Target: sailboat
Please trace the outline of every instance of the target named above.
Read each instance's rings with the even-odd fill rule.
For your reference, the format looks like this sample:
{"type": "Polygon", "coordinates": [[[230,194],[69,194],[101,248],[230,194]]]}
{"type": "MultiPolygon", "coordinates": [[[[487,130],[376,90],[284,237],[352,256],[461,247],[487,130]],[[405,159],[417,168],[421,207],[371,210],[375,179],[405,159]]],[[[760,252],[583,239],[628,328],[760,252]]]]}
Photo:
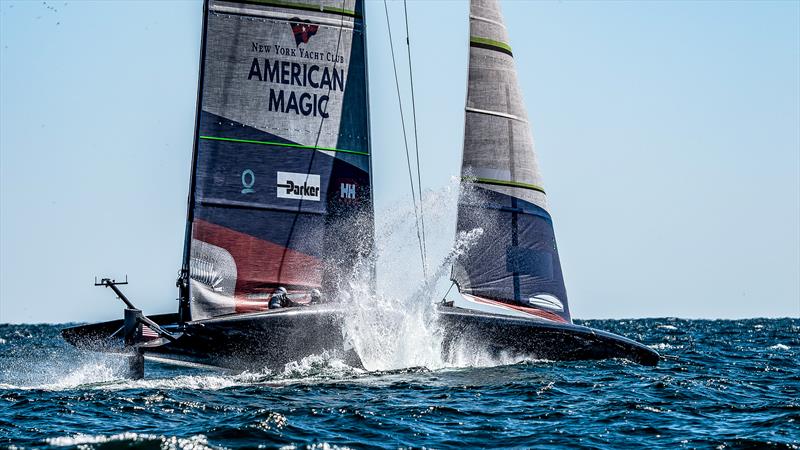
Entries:
{"type": "Polygon", "coordinates": [[[439,309],[446,342],[489,346],[497,352],[537,356],[544,359],[565,360],[624,358],[646,365],[656,365],[659,357],[655,351],[634,341],[609,333],[573,324],[546,194],[535,155],[531,130],[517,78],[513,53],[498,0],[470,0],[469,68],[461,178],[461,193],[458,206],[457,233],[466,233],[480,228],[484,235],[453,264],[451,278],[459,294],[439,309]]]}
{"type": "MultiPolygon", "coordinates": [[[[123,319],[63,329],[62,335],[69,343],[86,350],[122,353],[130,358],[131,376],[143,377],[145,358],[168,363],[239,370],[283,367],[286,363],[326,351],[339,355],[349,364],[360,365],[358,356],[345,340],[341,325],[347,311],[339,295],[360,261],[369,261],[375,239],[364,6],[362,0],[205,0],[195,131],[182,267],[176,284],[179,292],[177,313],[146,316],[122,293],[121,282],[106,277],[95,284],[111,288],[126,306],[123,319]],[[273,301],[282,291],[282,307],[273,301]]],[[[532,147],[531,136],[499,5],[493,0],[471,0],[470,65],[458,231],[483,230],[486,236],[453,264],[452,276],[459,298],[436,305],[446,353],[468,341],[495,351],[557,360],[623,358],[652,366],[659,358],[650,348],[616,335],[572,324],[550,217],[532,147]]]]}

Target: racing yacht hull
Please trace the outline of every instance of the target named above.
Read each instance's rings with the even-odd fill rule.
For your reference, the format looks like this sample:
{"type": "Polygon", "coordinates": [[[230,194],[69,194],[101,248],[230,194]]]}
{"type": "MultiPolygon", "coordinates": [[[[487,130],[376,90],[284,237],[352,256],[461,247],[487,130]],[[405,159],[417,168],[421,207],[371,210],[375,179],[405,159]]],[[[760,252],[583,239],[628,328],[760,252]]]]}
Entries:
{"type": "MultiPolygon", "coordinates": [[[[122,320],[66,328],[61,332],[66,340],[80,349],[117,353],[136,352],[160,362],[226,369],[236,371],[269,369],[280,370],[288,363],[313,355],[325,353],[339,357],[351,366],[360,367],[361,363],[356,353],[347,345],[343,331],[345,309],[338,305],[317,305],[234,315],[189,322],[179,328],[176,314],[155,315],[149,318],[176,336],[172,340],[156,337],[144,338],[132,346],[125,346],[122,338],[115,331],[123,326],[122,320]]],[[[579,325],[552,322],[540,319],[516,317],[450,306],[438,305],[437,310],[437,329],[443,336],[443,357],[445,361],[456,348],[479,349],[493,355],[552,360],[593,360],[619,358],[650,366],[657,365],[659,355],[648,347],[621,336],[579,325]]]]}

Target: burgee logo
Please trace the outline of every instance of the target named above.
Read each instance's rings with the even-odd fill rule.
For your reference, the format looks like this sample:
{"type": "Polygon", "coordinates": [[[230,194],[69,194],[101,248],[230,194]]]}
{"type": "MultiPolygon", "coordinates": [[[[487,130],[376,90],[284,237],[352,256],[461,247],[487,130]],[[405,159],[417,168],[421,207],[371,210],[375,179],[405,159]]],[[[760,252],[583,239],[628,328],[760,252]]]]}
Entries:
{"type": "Polygon", "coordinates": [[[301,43],[307,43],[311,37],[317,33],[319,26],[308,21],[304,21],[298,18],[292,18],[290,24],[298,48],[301,43]]]}
{"type": "Polygon", "coordinates": [[[277,197],[282,198],[317,201],[320,201],[320,175],[299,173],[283,172],[277,172],[277,197]]]}

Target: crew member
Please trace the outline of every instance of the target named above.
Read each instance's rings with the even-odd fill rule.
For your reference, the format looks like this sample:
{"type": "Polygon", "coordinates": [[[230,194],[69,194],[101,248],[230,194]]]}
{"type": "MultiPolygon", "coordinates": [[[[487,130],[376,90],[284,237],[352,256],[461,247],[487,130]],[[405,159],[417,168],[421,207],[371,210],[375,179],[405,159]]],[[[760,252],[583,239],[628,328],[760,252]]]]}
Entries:
{"type": "Polygon", "coordinates": [[[273,293],[269,302],[269,309],[274,309],[286,307],[292,305],[287,295],[287,290],[283,287],[279,287],[273,293]]]}
{"type": "Polygon", "coordinates": [[[321,292],[317,289],[312,289],[310,293],[310,304],[317,304],[322,303],[321,292]]]}

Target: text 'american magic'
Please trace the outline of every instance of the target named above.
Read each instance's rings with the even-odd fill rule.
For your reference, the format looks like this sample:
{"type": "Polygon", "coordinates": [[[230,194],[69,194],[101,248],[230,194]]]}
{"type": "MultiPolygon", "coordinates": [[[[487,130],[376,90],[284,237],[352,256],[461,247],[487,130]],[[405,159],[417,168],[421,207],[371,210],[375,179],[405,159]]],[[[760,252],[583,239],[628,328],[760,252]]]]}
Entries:
{"type": "MultiPolygon", "coordinates": [[[[253,58],[247,80],[267,81],[272,83],[305,87],[309,86],[316,89],[321,89],[327,92],[344,90],[344,69],[330,69],[329,67],[302,63],[253,58]]],[[[301,114],[305,116],[320,116],[324,118],[328,117],[326,110],[329,99],[327,93],[322,95],[306,93],[297,95],[296,91],[270,88],[268,107],[269,111],[279,111],[285,113],[301,114]]]]}

